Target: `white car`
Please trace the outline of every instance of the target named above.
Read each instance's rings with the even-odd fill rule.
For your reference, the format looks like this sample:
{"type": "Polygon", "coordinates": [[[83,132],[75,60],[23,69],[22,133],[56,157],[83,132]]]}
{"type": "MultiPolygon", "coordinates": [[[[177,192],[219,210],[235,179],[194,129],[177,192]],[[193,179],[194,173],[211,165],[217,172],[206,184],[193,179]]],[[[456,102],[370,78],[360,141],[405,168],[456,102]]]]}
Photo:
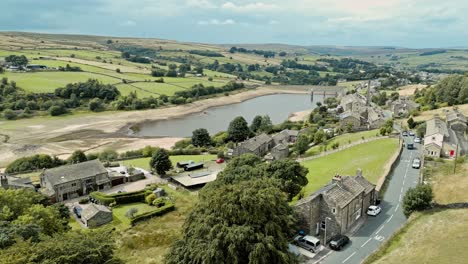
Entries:
{"type": "Polygon", "coordinates": [[[414,143],[421,143],[421,138],[417,137],[414,139],[414,143]]]}
{"type": "Polygon", "coordinates": [[[373,205],[369,206],[369,207],[367,211],[367,215],[373,216],[377,216],[381,211],[382,210],[381,207],[373,205]]]}
{"type": "Polygon", "coordinates": [[[412,168],[417,169],[419,169],[421,166],[421,160],[419,158],[415,158],[413,161],[412,166],[412,168]]]}

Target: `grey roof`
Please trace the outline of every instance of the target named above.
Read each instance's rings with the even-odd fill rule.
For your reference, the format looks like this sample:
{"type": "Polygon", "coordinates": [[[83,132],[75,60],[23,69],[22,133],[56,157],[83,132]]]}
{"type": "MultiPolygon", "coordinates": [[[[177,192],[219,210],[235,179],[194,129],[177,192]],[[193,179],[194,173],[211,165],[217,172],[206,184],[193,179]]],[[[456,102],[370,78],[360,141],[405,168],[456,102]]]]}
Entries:
{"type": "Polygon", "coordinates": [[[280,132],[286,134],[289,136],[295,136],[297,137],[299,133],[299,131],[298,130],[294,130],[286,129],[280,132]]]}
{"type": "Polygon", "coordinates": [[[341,100],[341,105],[345,105],[349,103],[352,103],[357,102],[364,105],[366,104],[366,98],[363,96],[357,93],[352,93],[354,94],[350,94],[343,96],[343,98],[341,100]]]}
{"type": "Polygon", "coordinates": [[[283,144],[279,144],[275,146],[272,150],[280,150],[278,151],[284,150],[289,148],[287,145],[283,144]]]}
{"type": "Polygon", "coordinates": [[[241,146],[252,151],[254,151],[264,144],[265,144],[271,141],[272,139],[271,137],[264,133],[259,135],[245,141],[241,143],[241,146]]]}
{"type": "Polygon", "coordinates": [[[90,219],[96,215],[97,213],[102,212],[111,213],[111,212],[106,206],[97,204],[91,203],[83,209],[82,214],[82,218],[89,220],[90,219]]]}
{"type": "Polygon", "coordinates": [[[448,137],[449,136],[447,127],[445,123],[437,116],[432,119],[427,121],[426,124],[426,134],[424,135],[428,136],[436,134],[442,134],[446,137],[448,137]]]}
{"type": "MultiPolygon", "coordinates": [[[[101,174],[107,174],[107,171],[101,163],[97,160],[92,160],[84,162],[70,165],[62,166],[55,168],[44,170],[43,174],[53,186],[76,180],[90,177],[95,176],[101,174]]],[[[105,182],[110,180],[107,177],[102,179],[98,179],[98,181],[105,182]]]]}
{"type": "Polygon", "coordinates": [[[354,111],[347,111],[341,114],[340,115],[340,119],[344,119],[348,117],[354,117],[360,120],[361,119],[361,115],[358,113],[354,111]]]}
{"type": "Polygon", "coordinates": [[[353,178],[364,188],[366,194],[367,193],[368,193],[375,189],[375,186],[362,176],[357,176],[353,178]]]}
{"type": "Polygon", "coordinates": [[[467,120],[465,116],[456,110],[454,111],[452,111],[447,114],[446,117],[447,122],[451,122],[457,120],[464,123],[467,123],[467,120]]]}

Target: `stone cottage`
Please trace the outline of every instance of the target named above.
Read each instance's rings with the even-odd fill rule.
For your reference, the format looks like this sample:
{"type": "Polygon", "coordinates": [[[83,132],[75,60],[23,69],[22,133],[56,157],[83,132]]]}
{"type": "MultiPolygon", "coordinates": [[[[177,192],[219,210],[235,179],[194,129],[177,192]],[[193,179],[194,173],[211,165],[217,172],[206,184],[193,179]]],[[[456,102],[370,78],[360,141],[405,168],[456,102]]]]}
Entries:
{"type": "Polygon", "coordinates": [[[358,223],[361,218],[366,217],[366,211],[369,206],[374,204],[377,197],[374,185],[364,178],[361,170],[358,170],[356,176],[345,176],[335,175],[330,183],[311,195],[298,201],[295,207],[300,216],[301,224],[301,228],[308,233],[318,236],[325,243],[325,236],[327,241],[335,235],[346,233],[358,223]]]}
{"type": "Polygon", "coordinates": [[[250,153],[252,153],[261,157],[265,156],[274,146],[274,142],[272,138],[268,135],[263,133],[238,144],[233,150],[232,155],[235,156],[239,156],[243,154],[250,153]]]}
{"type": "Polygon", "coordinates": [[[113,218],[112,213],[112,211],[105,206],[103,205],[99,205],[92,203],[91,203],[83,209],[81,217],[82,222],[88,227],[91,228],[97,227],[105,224],[111,222],[113,218]]]}

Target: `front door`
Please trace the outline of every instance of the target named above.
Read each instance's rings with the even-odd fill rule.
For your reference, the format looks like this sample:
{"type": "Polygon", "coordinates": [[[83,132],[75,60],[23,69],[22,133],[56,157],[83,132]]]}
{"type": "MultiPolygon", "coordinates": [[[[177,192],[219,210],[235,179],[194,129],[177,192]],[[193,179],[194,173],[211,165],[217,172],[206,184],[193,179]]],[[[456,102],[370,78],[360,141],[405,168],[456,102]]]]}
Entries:
{"type": "Polygon", "coordinates": [[[63,197],[63,200],[67,200],[68,198],[68,194],[66,193],[64,193],[62,197],[63,197]]]}

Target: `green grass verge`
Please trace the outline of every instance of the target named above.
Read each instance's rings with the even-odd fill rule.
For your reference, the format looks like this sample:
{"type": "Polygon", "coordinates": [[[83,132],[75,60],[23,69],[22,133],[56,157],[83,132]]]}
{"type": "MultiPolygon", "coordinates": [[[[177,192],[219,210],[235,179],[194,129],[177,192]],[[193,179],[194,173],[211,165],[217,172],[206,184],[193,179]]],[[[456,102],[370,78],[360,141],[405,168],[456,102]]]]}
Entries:
{"type": "Polygon", "coordinates": [[[304,196],[308,196],[330,182],[332,177],[337,173],[341,175],[355,175],[357,169],[362,169],[365,177],[371,182],[375,184],[384,172],[385,165],[398,148],[398,139],[392,139],[386,138],[358,145],[326,156],[303,162],[302,165],[309,169],[307,176],[309,183],[303,188],[304,196]]]}
{"type": "Polygon", "coordinates": [[[151,206],[143,202],[138,202],[136,203],[132,203],[128,204],[118,205],[112,208],[112,211],[114,219],[118,221],[122,226],[119,228],[127,228],[131,226],[129,218],[125,216],[125,215],[130,208],[135,208],[139,211],[135,214],[138,215],[153,211],[157,209],[157,207],[153,206],[151,206]]]}

